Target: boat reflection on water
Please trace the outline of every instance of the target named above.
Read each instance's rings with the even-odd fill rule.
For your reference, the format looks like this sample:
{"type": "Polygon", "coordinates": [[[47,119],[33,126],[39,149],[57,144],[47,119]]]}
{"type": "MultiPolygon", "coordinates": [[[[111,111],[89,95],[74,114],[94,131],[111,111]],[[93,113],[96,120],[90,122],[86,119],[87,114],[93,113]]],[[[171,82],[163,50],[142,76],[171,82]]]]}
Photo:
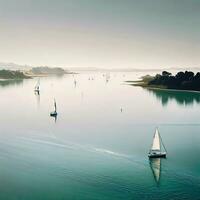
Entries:
{"type": "Polygon", "coordinates": [[[152,89],[146,89],[149,93],[153,94],[162,104],[164,106],[165,106],[171,101],[175,101],[177,104],[187,106],[193,105],[195,103],[200,104],[200,93],[189,91],[191,92],[185,91],[168,90],[152,89]]]}
{"type": "Polygon", "coordinates": [[[55,118],[54,119],[55,123],[57,122],[57,115],[51,117],[55,118]]]}
{"type": "Polygon", "coordinates": [[[37,91],[35,90],[34,92],[36,96],[39,96],[40,95],[40,91],[39,90],[37,91]]]}
{"type": "Polygon", "coordinates": [[[16,85],[21,85],[23,83],[23,79],[12,79],[14,80],[10,79],[12,80],[8,79],[10,80],[0,80],[0,87],[4,87],[16,85]]]}
{"type": "Polygon", "coordinates": [[[160,183],[161,173],[161,158],[149,158],[149,161],[150,167],[152,171],[155,181],[158,187],[160,183]]]}

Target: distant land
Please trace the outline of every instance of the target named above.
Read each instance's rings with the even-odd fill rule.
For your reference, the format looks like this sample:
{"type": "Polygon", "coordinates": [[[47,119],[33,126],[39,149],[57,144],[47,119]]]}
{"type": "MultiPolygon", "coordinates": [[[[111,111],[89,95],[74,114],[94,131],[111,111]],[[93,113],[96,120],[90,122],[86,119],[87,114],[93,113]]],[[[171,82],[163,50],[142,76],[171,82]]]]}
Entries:
{"type": "Polygon", "coordinates": [[[25,65],[21,65],[13,63],[8,63],[0,62],[0,70],[6,70],[19,71],[23,71],[23,72],[32,74],[37,75],[41,74],[45,75],[56,74],[63,74],[70,73],[70,71],[61,67],[57,67],[43,66],[36,66],[25,65]]]}
{"type": "Polygon", "coordinates": [[[60,68],[56,68],[42,67],[38,67],[34,68],[31,68],[33,69],[26,71],[28,70],[6,70],[4,69],[0,70],[0,79],[26,79],[39,76],[43,76],[58,75],[63,75],[69,73],[64,70],[65,69],[60,68]]]}
{"type": "Polygon", "coordinates": [[[60,67],[52,67],[44,66],[34,67],[27,65],[20,65],[12,63],[4,63],[0,62],[0,79],[24,79],[33,77],[37,76],[41,76],[60,75],[69,74],[74,73],[67,70],[60,67]]]}
{"type": "Polygon", "coordinates": [[[26,75],[22,72],[20,71],[6,70],[2,69],[4,70],[0,70],[0,79],[27,79],[32,77],[26,75]]]}
{"type": "Polygon", "coordinates": [[[76,67],[56,66],[39,66],[23,65],[17,64],[10,62],[0,62],[0,69],[16,70],[20,70],[27,71],[32,69],[33,68],[43,67],[54,68],[61,68],[65,70],[67,72],[65,73],[76,72],[92,71],[97,72],[148,72],[146,71],[153,72],[161,72],[165,70],[166,71],[186,71],[184,70],[190,71],[188,70],[195,71],[200,71],[200,67],[171,67],[169,68],[165,67],[161,67],[157,69],[155,68],[151,68],[147,69],[143,68],[125,68],[127,67],[121,68],[104,68],[102,65],[102,68],[94,67],[76,67]]]}
{"type": "Polygon", "coordinates": [[[200,91],[200,72],[195,73],[191,71],[187,71],[183,72],[181,71],[176,74],[177,75],[171,75],[173,74],[167,71],[163,71],[162,74],[158,74],[155,76],[151,76],[149,75],[143,76],[141,80],[137,81],[126,81],[128,82],[135,86],[139,86],[154,89],[164,89],[183,90],[196,91],[200,91]]]}
{"type": "Polygon", "coordinates": [[[27,73],[34,75],[62,75],[72,73],[68,71],[63,69],[64,68],[57,67],[53,67],[53,68],[45,66],[43,67],[34,67],[30,70],[27,73]]]}
{"type": "Polygon", "coordinates": [[[151,68],[147,69],[141,68],[107,68],[109,69],[103,68],[87,67],[68,67],[67,69],[74,72],[82,72],[86,71],[101,72],[161,72],[165,70],[166,71],[178,71],[185,70],[200,71],[200,67],[180,67],[164,68],[166,67],[155,69],[157,68],[151,68]]]}

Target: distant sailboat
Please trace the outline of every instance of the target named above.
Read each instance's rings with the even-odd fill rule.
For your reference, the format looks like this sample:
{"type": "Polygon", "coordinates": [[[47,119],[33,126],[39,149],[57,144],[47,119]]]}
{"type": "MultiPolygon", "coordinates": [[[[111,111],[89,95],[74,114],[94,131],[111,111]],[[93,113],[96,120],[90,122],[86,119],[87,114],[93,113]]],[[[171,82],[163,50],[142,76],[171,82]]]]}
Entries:
{"type": "Polygon", "coordinates": [[[56,100],[54,98],[54,112],[53,110],[50,114],[50,116],[55,117],[56,117],[58,113],[57,114],[57,109],[56,100]]]}
{"type": "Polygon", "coordinates": [[[39,93],[40,91],[40,80],[38,78],[38,81],[34,89],[35,92],[39,93]]]}
{"type": "Polygon", "coordinates": [[[166,150],[161,138],[161,137],[157,128],[156,127],[155,135],[154,133],[153,143],[148,155],[150,157],[148,158],[153,158],[166,157],[166,150]],[[161,149],[162,145],[165,151],[162,152],[161,149]]]}
{"type": "Polygon", "coordinates": [[[110,74],[108,73],[106,73],[106,81],[107,83],[110,79],[110,74]]]}

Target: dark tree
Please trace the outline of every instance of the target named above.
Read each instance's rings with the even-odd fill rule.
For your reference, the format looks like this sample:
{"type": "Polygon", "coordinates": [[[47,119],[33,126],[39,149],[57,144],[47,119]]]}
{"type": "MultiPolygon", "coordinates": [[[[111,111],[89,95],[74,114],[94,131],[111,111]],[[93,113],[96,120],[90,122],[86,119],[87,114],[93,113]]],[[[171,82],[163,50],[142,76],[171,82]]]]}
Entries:
{"type": "Polygon", "coordinates": [[[171,76],[172,74],[170,72],[164,71],[162,72],[162,76],[171,76]]]}

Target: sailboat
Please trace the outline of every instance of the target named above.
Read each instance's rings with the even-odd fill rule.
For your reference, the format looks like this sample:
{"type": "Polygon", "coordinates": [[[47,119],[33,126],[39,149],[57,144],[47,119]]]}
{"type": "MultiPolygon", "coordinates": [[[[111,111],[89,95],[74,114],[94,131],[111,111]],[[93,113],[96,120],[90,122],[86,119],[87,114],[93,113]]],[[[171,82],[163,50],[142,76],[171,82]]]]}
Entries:
{"type": "Polygon", "coordinates": [[[153,143],[148,155],[149,158],[157,158],[164,157],[165,159],[166,155],[166,149],[162,141],[162,139],[157,128],[156,127],[155,135],[154,133],[153,143]],[[162,152],[161,147],[163,147],[165,151],[163,151],[162,152]]]}
{"type": "Polygon", "coordinates": [[[106,84],[110,79],[110,74],[108,73],[106,73],[106,84]]]}
{"type": "Polygon", "coordinates": [[[54,112],[53,110],[50,114],[50,116],[55,117],[56,117],[58,113],[57,114],[57,109],[56,100],[54,98],[54,112]]]}
{"type": "Polygon", "coordinates": [[[39,93],[40,91],[40,81],[39,79],[34,89],[35,92],[39,93]]]}

